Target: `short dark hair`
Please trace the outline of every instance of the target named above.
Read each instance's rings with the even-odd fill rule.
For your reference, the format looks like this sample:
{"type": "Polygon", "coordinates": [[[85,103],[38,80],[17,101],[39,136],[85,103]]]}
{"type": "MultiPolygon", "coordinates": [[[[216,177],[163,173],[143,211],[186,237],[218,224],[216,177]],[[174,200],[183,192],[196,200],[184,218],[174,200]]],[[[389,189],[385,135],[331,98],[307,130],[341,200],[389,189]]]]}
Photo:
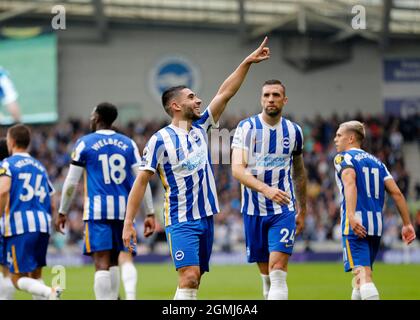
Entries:
{"type": "Polygon", "coordinates": [[[31,133],[29,127],[26,126],[22,124],[17,124],[8,129],[8,135],[13,139],[15,143],[19,148],[23,148],[25,149],[29,146],[31,139],[31,133]]]}
{"type": "Polygon", "coordinates": [[[284,84],[279,80],[273,79],[269,80],[266,80],[263,85],[263,87],[267,85],[280,85],[283,89],[284,96],[286,96],[286,88],[284,84]]]}
{"type": "Polygon", "coordinates": [[[111,126],[118,116],[118,111],[115,105],[112,104],[107,102],[105,102],[98,104],[97,107],[96,106],[95,111],[98,115],[99,120],[108,126],[111,126]]]}
{"type": "Polygon", "coordinates": [[[177,96],[180,91],[189,87],[185,86],[186,85],[180,85],[178,86],[171,87],[165,90],[162,95],[162,105],[167,113],[171,116],[172,116],[169,106],[169,101],[173,99],[176,95],[177,96]]]}
{"type": "Polygon", "coordinates": [[[5,138],[0,138],[0,161],[1,161],[9,156],[9,154],[7,144],[7,139],[5,138]]]}

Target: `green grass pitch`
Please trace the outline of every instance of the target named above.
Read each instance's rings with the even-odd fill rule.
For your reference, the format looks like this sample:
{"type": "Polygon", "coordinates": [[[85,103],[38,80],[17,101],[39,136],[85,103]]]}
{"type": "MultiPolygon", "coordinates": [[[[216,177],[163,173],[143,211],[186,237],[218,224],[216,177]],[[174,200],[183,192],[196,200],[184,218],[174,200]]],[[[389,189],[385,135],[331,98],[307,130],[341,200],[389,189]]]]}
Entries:
{"type": "MultiPolygon", "coordinates": [[[[334,299],[349,299],[351,294],[351,274],[344,272],[341,263],[300,263],[290,265],[288,275],[289,299],[317,300],[334,299]]],[[[208,299],[237,300],[235,299],[256,300],[261,299],[261,280],[255,264],[250,265],[229,265],[223,266],[217,265],[211,266],[211,272],[204,275],[198,295],[198,299],[208,299]]],[[[377,263],[374,267],[374,281],[380,293],[381,299],[397,299],[420,300],[420,265],[392,265],[377,263]]],[[[138,272],[138,299],[145,300],[172,300],[177,284],[177,274],[171,264],[136,264],[138,272]]],[[[63,295],[63,300],[73,299],[80,300],[87,300],[94,299],[93,284],[94,266],[85,266],[83,267],[66,267],[66,289],[63,295]]],[[[46,284],[50,284],[53,276],[50,268],[44,268],[43,277],[46,284]]],[[[21,292],[16,292],[15,299],[31,299],[31,295],[21,292]]],[[[121,297],[125,298],[121,287],[121,297]]]]}

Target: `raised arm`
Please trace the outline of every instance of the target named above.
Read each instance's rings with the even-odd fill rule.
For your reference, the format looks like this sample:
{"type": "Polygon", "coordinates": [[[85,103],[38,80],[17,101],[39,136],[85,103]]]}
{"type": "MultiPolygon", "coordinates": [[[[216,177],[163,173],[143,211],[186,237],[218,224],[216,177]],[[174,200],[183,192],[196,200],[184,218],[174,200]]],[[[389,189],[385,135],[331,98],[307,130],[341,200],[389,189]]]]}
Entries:
{"type": "Polygon", "coordinates": [[[290,200],[289,195],[285,192],[277,188],[272,187],[266,184],[253,176],[247,169],[247,150],[242,149],[238,148],[233,148],[232,155],[232,176],[236,179],[242,184],[254,190],[263,194],[267,198],[281,205],[285,205],[289,204],[290,200]]]}
{"type": "Polygon", "coordinates": [[[15,122],[20,122],[21,120],[21,114],[19,105],[17,101],[12,101],[14,102],[11,102],[6,105],[9,112],[13,118],[15,122]]]}
{"type": "Polygon", "coordinates": [[[242,61],[242,62],[230,76],[223,82],[216,95],[211,102],[209,106],[210,109],[215,122],[217,123],[226,106],[228,102],[236,93],[239,89],[245,78],[250,68],[251,64],[260,62],[266,60],[270,57],[270,53],[269,49],[266,45],[269,39],[266,36],[263,41],[259,47],[242,61]]]}
{"type": "MultiPolygon", "coordinates": [[[[149,181],[153,174],[154,173],[148,170],[144,170],[139,172],[134,183],[129,195],[126,214],[124,222],[123,237],[124,245],[131,250],[130,244],[130,240],[132,240],[134,246],[137,240],[136,233],[134,226],[134,219],[142,201],[149,181]]],[[[145,220],[145,236],[148,236],[153,233],[154,229],[154,214],[149,219],[153,219],[153,223],[150,223],[148,229],[145,220]]]]}
{"type": "Polygon", "coordinates": [[[307,180],[306,172],[303,159],[303,154],[293,155],[293,171],[292,176],[293,182],[296,192],[297,201],[298,207],[298,214],[296,218],[296,235],[303,231],[304,225],[304,221],[306,214],[306,198],[307,192],[306,188],[307,180]]]}
{"type": "Polygon", "coordinates": [[[402,239],[406,244],[410,244],[416,237],[415,232],[410,220],[408,207],[404,196],[395,182],[394,179],[386,179],[385,182],[385,188],[389,195],[392,197],[396,204],[399,213],[401,217],[403,222],[402,233],[402,239]]]}

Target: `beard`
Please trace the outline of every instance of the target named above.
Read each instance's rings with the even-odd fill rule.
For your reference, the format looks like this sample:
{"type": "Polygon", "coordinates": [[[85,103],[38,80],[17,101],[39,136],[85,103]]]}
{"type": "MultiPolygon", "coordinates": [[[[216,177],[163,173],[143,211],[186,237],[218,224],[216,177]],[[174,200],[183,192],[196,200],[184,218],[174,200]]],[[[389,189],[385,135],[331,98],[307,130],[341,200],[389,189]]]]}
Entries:
{"type": "Polygon", "coordinates": [[[201,117],[201,115],[197,115],[194,111],[193,109],[187,109],[185,112],[184,117],[185,115],[185,119],[195,121],[200,119],[201,117]]]}
{"type": "Polygon", "coordinates": [[[266,108],[265,111],[266,114],[271,117],[275,117],[279,115],[280,114],[282,109],[280,108],[266,108]]]}

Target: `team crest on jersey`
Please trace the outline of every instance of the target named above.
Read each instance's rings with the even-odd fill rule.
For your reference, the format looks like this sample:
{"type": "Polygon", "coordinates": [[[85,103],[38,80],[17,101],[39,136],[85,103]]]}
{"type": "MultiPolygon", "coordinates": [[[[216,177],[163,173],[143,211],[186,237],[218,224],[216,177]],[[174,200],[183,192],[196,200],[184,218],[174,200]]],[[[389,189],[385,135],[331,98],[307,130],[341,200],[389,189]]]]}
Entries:
{"type": "Polygon", "coordinates": [[[143,153],[143,157],[146,158],[148,154],[149,153],[148,148],[144,148],[143,153]]]}
{"type": "Polygon", "coordinates": [[[284,148],[289,148],[290,146],[290,140],[287,136],[286,138],[283,138],[282,144],[284,148]]]}
{"type": "Polygon", "coordinates": [[[337,155],[335,158],[335,164],[339,165],[343,162],[344,158],[344,156],[342,155],[337,155]]]}
{"type": "Polygon", "coordinates": [[[199,139],[199,138],[196,132],[194,131],[192,131],[191,134],[191,136],[196,143],[199,139]]]}
{"type": "Polygon", "coordinates": [[[175,255],[175,259],[178,261],[182,260],[184,257],[184,252],[180,250],[176,252],[175,255]]]}

